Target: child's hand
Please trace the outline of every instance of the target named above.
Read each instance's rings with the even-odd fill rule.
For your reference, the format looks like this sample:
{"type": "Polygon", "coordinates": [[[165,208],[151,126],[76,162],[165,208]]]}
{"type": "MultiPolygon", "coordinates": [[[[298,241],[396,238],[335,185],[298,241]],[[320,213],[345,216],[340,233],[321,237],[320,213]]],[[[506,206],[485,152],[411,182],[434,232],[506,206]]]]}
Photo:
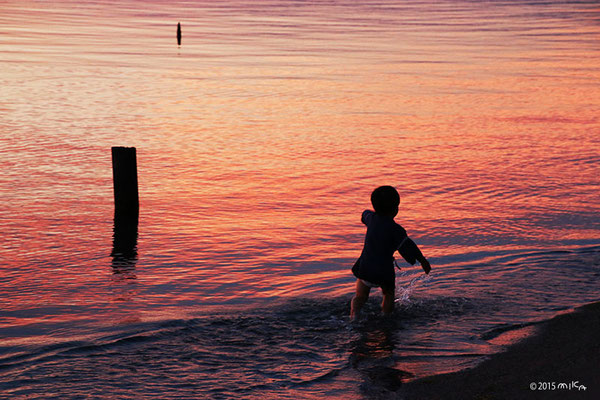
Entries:
{"type": "Polygon", "coordinates": [[[431,272],[431,268],[430,264],[427,259],[423,258],[420,262],[422,267],[426,274],[429,274],[430,270],[431,272]]]}

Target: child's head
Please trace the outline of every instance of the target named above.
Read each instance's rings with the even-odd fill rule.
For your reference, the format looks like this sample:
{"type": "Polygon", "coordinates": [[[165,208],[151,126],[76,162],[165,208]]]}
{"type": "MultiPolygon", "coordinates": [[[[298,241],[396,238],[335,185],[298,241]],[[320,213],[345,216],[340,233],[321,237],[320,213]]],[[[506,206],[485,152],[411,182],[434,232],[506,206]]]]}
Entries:
{"type": "Polygon", "coordinates": [[[374,208],[376,213],[381,215],[396,216],[400,202],[400,197],[397,191],[394,187],[390,186],[380,186],[373,191],[371,195],[371,202],[374,208]]]}

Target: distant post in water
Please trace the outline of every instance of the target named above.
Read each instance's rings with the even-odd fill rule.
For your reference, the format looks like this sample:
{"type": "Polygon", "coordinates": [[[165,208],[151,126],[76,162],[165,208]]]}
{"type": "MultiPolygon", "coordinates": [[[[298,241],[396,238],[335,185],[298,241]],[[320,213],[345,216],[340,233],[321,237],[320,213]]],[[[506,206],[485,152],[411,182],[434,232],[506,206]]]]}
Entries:
{"type": "Polygon", "coordinates": [[[137,172],[136,151],[136,147],[112,147],[113,184],[114,190],[115,212],[115,222],[125,220],[134,221],[137,226],[139,211],[139,201],[137,172]]]}
{"type": "Polygon", "coordinates": [[[179,47],[181,44],[182,35],[181,30],[181,25],[178,21],[177,30],[177,41],[179,47]]]}

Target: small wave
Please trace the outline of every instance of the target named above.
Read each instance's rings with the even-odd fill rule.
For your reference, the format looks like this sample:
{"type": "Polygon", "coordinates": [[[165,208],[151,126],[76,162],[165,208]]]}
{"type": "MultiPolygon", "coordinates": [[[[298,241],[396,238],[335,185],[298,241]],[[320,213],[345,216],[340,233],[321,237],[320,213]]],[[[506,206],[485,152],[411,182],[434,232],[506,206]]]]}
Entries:
{"type": "Polygon", "coordinates": [[[504,324],[498,327],[489,330],[480,335],[480,339],[488,341],[496,338],[499,336],[511,331],[520,330],[527,327],[535,325],[537,323],[522,323],[518,324],[504,324]]]}
{"type": "Polygon", "coordinates": [[[396,336],[410,328],[411,324],[458,312],[469,304],[467,299],[427,299],[411,298],[411,303],[401,303],[392,319],[380,319],[377,301],[366,304],[364,324],[352,325],[348,322],[349,296],[332,298],[300,298],[275,302],[271,306],[231,315],[215,314],[187,320],[183,319],[137,324],[121,327],[122,331],[89,340],[67,342],[56,345],[24,348],[22,354],[4,358],[0,364],[3,374],[0,378],[0,388],[12,388],[24,376],[32,377],[27,384],[29,393],[42,393],[56,381],[70,382],[69,396],[100,384],[113,396],[145,395],[137,390],[151,382],[162,382],[163,387],[187,388],[210,397],[244,396],[261,392],[277,393],[282,390],[312,391],[316,387],[327,387],[338,381],[346,381],[351,374],[365,385],[392,390],[411,373],[400,370],[393,365],[397,360],[394,351],[396,336]],[[133,386],[126,382],[132,379],[137,383],[133,386]]]}
{"type": "Polygon", "coordinates": [[[127,383],[115,382],[114,376],[131,377],[134,373],[138,382],[162,382],[166,385],[189,385],[199,392],[212,395],[246,391],[252,387],[267,387],[271,390],[321,382],[335,376],[336,372],[347,366],[347,348],[354,335],[347,327],[347,299],[300,299],[278,304],[273,308],[256,310],[247,314],[215,315],[189,320],[177,320],[133,326],[122,332],[88,341],[68,342],[57,345],[23,349],[24,353],[3,359],[0,366],[4,373],[0,380],[0,387],[7,387],[24,374],[34,377],[28,384],[34,392],[42,393],[53,379],[72,383],[72,393],[85,387],[104,383],[114,395],[126,396],[130,393],[127,383]]]}

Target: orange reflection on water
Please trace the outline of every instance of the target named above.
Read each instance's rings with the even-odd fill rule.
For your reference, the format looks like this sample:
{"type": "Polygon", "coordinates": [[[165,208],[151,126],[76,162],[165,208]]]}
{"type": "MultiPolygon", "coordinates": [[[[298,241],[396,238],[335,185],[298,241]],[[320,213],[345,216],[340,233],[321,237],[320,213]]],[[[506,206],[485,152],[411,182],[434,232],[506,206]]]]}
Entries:
{"type": "MultiPolygon", "coordinates": [[[[147,284],[209,287],[206,297],[235,296],[235,292],[261,297],[311,292],[313,280],[339,294],[350,286],[349,265],[360,252],[364,231],[359,219],[372,189],[384,183],[397,186],[402,196],[399,220],[433,260],[460,254],[554,247],[596,239],[598,226],[590,222],[597,213],[598,106],[600,99],[597,39],[599,35],[593,7],[568,11],[572,19],[557,19],[569,5],[551,4],[542,16],[510,3],[487,8],[472,3],[456,9],[443,4],[429,4],[426,16],[418,3],[372,7],[368,4],[317,4],[283,11],[278,2],[255,5],[176,4],[166,13],[162,2],[148,2],[143,10],[116,7],[113,14],[99,13],[100,3],[85,2],[76,10],[66,1],[54,7],[8,2],[0,46],[8,57],[1,80],[5,91],[0,106],[10,112],[0,126],[9,136],[2,140],[5,210],[1,212],[11,242],[3,248],[11,267],[45,262],[88,272],[110,264],[112,209],[109,150],[114,144],[138,147],[141,205],[138,267],[147,271],[133,274],[147,284]],[[183,46],[175,47],[175,23],[182,16],[183,46]],[[219,291],[236,282],[233,294],[219,291]],[[271,283],[264,284],[262,274],[270,275],[271,283]]],[[[67,276],[60,269],[57,280],[71,288],[85,286],[85,273],[67,276]]],[[[193,303],[198,291],[173,295],[193,303]]]]}
{"type": "MultiPolygon", "coordinates": [[[[0,362],[14,363],[1,381],[13,388],[23,375],[34,390],[65,389],[67,397],[89,395],[89,387],[100,387],[106,396],[129,397],[128,387],[151,392],[197,390],[190,397],[256,393],[265,398],[339,395],[343,399],[357,394],[361,377],[369,388],[377,372],[388,372],[391,385],[405,379],[456,370],[530,332],[510,329],[488,342],[481,338],[520,321],[540,320],[560,310],[597,297],[597,251],[567,251],[598,242],[600,125],[599,10],[594,4],[554,2],[408,2],[380,1],[290,2],[286,0],[166,2],[82,2],[58,1],[52,3],[3,1],[1,17],[0,130],[0,228],[4,234],[0,249],[0,331],[4,346],[0,362]],[[396,185],[403,199],[397,219],[432,261],[434,271],[425,279],[419,266],[403,265],[397,276],[397,319],[350,328],[346,323],[354,279],[349,269],[361,251],[365,230],[359,219],[373,189],[382,184],[396,185]],[[137,146],[141,209],[138,229],[114,230],[110,151],[111,146],[137,146]],[[115,375],[152,385],[120,385],[115,375]],[[182,22],[183,44],[176,47],[175,28],[182,22]],[[55,376],[65,377],[74,385],[55,386],[55,376]]],[[[376,289],[365,311],[378,321],[379,293],[376,289]]]]}

